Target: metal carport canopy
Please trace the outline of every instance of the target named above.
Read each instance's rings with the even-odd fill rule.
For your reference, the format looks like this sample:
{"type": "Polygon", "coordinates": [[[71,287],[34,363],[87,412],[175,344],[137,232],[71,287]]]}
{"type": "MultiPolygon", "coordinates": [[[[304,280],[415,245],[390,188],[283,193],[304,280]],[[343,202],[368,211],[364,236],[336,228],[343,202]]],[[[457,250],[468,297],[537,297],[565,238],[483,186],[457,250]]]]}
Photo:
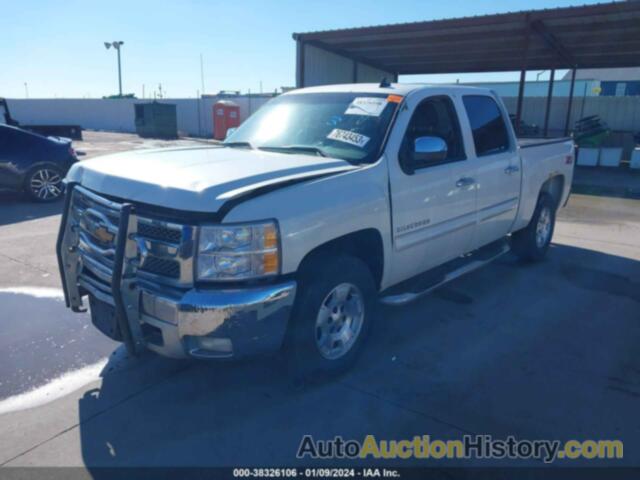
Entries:
{"type": "MultiPolygon", "coordinates": [[[[640,1],[633,1],[489,15],[482,16],[293,34],[299,46],[311,45],[374,68],[397,74],[425,74],[487,72],[573,68],[611,68],[637,66],[640,62],[640,1]]],[[[305,86],[304,79],[299,77],[299,86],[305,86]]]]}
{"type": "Polygon", "coordinates": [[[572,69],[569,99],[564,131],[569,132],[576,68],[613,68],[640,66],[640,0],[509,13],[452,19],[293,34],[297,47],[296,83],[298,87],[321,84],[371,81],[379,77],[396,80],[399,74],[428,74],[521,71],[515,124],[520,125],[526,70],[551,70],[545,117],[544,136],[548,131],[548,121],[553,88],[555,69],[572,69]],[[314,48],[314,55],[308,55],[308,47],[314,48]],[[366,76],[358,72],[367,67],[366,76]]]}

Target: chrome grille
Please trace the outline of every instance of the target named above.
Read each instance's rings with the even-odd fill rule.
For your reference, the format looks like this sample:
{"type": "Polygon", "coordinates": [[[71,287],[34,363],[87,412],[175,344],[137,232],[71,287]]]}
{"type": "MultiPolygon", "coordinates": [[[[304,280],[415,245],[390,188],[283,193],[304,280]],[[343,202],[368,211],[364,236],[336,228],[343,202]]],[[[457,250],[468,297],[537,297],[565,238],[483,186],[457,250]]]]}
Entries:
{"type": "Polygon", "coordinates": [[[149,239],[162,241],[176,244],[180,243],[182,236],[181,228],[173,228],[164,226],[156,225],[148,221],[139,221],[137,227],[138,235],[149,239]]]}
{"type": "MultiPolygon", "coordinates": [[[[195,227],[143,217],[136,212],[130,216],[125,261],[125,270],[128,274],[153,283],[177,287],[187,287],[193,284],[193,240],[195,236],[195,227]]],[[[112,302],[111,287],[120,214],[122,205],[104,198],[89,191],[82,187],[75,187],[71,201],[70,220],[78,236],[79,264],[79,283],[94,294],[104,296],[103,300],[112,302]]]]}
{"type": "Polygon", "coordinates": [[[73,193],[70,215],[78,234],[78,248],[80,252],[80,267],[81,279],[88,283],[94,288],[98,288],[106,295],[111,295],[111,280],[113,273],[113,266],[115,258],[115,248],[120,216],[120,205],[94,195],[89,192],[80,192],[80,189],[75,189],[73,193]]]}
{"type": "Polygon", "coordinates": [[[180,266],[179,261],[149,256],[140,267],[140,271],[176,279],[180,277],[180,266]]]}

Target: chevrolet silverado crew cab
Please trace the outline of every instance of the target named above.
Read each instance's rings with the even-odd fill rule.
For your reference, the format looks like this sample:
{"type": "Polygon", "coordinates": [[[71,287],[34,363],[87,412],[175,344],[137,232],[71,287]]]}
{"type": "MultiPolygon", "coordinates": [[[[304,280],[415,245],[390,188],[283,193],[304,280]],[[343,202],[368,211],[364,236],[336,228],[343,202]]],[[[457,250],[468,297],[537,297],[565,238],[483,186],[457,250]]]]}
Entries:
{"type": "Polygon", "coordinates": [[[124,342],[132,353],[146,348],[170,357],[235,358],[275,351],[283,347],[291,364],[313,372],[342,370],[354,360],[374,322],[378,302],[401,305],[511,250],[524,259],[539,260],[545,255],[553,233],[556,210],[568,200],[575,156],[571,139],[518,142],[503,103],[492,91],[473,87],[410,85],[381,83],[325,86],[295,90],[271,100],[219,145],[120,153],[74,164],[67,176],[66,202],[57,247],[67,306],[80,312],[87,296],[93,323],[108,336],[124,342]]]}

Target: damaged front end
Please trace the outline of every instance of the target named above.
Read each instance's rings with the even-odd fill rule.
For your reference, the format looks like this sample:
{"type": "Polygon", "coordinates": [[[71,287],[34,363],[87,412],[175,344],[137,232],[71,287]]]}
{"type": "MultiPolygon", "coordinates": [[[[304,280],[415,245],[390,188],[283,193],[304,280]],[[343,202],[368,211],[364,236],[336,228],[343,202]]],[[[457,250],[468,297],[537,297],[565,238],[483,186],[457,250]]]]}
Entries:
{"type": "Polygon", "coordinates": [[[198,285],[194,278],[198,222],[181,222],[170,215],[164,216],[156,210],[108,198],[75,184],[69,184],[57,244],[58,260],[67,306],[75,311],[83,311],[83,298],[88,296],[93,323],[105,334],[124,343],[131,353],[136,354],[147,348],[169,357],[234,358],[277,350],[281,345],[296,292],[296,283],[292,280],[266,282],[219,287],[198,285]]]}

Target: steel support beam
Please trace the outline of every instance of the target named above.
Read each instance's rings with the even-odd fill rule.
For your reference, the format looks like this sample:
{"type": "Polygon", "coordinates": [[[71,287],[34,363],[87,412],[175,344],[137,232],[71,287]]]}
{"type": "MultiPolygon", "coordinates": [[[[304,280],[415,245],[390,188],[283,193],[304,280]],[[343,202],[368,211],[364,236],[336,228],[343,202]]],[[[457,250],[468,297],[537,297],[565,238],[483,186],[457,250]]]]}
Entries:
{"type": "Polygon", "coordinates": [[[551,103],[553,94],[554,81],[555,77],[555,71],[553,68],[550,72],[550,75],[548,91],[546,104],[544,126],[543,135],[545,138],[548,137],[548,129],[551,103]]]}
{"type": "Polygon", "coordinates": [[[523,101],[526,76],[526,70],[529,50],[530,36],[531,29],[529,19],[529,15],[525,16],[526,26],[526,30],[524,47],[522,57],[522,68],[520,74],[520,78],[518,94],[515,126],[516,134],[519,134],[522,114],[523,101]]]}
{"type": "Polygon", "coordinates": [[[573,99],[574,88],[575,84],[576,68],[571,69],[571,80],[568,104],[565,123],[564,134],[566,137],[568,134],[572,107],[573,99]]]}
{"type": "Polygon", "coordinates": [[[524,91],[526,79],[526,70],[522,69],[520,73],[520,76],[518,94],[515,126],[516,134],[520,134],[520,127],[522,114],[524,91]]]}

